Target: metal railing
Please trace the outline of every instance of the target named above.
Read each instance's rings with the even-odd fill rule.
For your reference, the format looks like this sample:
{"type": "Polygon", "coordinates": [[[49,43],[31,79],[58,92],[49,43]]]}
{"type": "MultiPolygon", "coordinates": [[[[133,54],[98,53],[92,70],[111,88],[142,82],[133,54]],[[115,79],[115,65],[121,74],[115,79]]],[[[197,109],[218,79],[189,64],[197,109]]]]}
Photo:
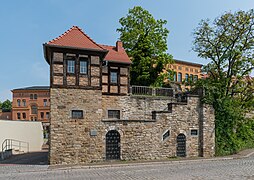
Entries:
{"type": "Polygon", "coordinates": [[[171,88],[158,88],[143,86],[131,86],[130,89],[130,94],[134,95],[151,96],[161,96],[174,97],[174,90],[171,88]]]}
{"type": "Polygon", "coordinates": [[[2,144],[1,158],[4,159],[4,152],[7,150],[12,150],[10,149],[17,150],[20,152],[26,150],[26,152],[29,152],[29,142],[27,142],[11,139],[5,139],[2,144]]]}

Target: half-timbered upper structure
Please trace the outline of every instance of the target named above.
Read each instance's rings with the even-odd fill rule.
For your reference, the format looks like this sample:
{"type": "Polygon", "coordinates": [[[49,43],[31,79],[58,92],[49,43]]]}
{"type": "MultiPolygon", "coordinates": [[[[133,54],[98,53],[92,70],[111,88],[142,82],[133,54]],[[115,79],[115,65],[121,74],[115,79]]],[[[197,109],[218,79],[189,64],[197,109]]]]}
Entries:
{"type": "Polygon", "coordinates": [[[44,53],[46,61],[50,64],[50,86],[60,88],[70,88],[93,89],[102,90],[103,95],[104,94],[126,95],[128,93],[129,81],[129,67],[131,63],[130,59],[123,48],[122,43],[123,42],[117,41],[115,46],[111,46],[98,44],[87,35],[77,26],[74,26],[60,36],[44,44],[44,53]]]}

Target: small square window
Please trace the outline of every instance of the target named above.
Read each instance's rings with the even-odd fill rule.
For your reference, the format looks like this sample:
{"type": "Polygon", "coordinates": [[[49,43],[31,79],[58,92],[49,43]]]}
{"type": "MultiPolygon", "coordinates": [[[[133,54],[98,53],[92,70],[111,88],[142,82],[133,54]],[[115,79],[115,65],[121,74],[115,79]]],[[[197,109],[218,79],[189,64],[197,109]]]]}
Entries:
{"type": "Polygon", "coordinates": [[[191,132],[191,136],[197,136],[198,134],[198,130],[196,129],[192,129],[191,132]]]}
{"type": "Polygon", "coordinates": [[[108,110],[108,118],[111,119],[120,119],[120,110],[108,110]]]}
{"type": "Polygon", "coordinates": [[[170,135],[170,131],[168,129],[165,133],[164,131],[163,137],[163,141],[167,139],[170,135]]]}
{"type": "Polygon", "coordinates": [[[83,118],[83,110],[72,110],[72,118],[76,119],[80,119],[83,118]]]}

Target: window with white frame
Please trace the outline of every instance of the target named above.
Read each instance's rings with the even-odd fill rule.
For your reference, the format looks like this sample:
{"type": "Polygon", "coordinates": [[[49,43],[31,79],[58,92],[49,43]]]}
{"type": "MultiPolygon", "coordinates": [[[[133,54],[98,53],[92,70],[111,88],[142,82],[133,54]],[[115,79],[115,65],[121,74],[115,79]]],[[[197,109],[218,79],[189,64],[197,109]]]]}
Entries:
{"type": "Polygon", "coordinates": [[[67,60],[67,72],[70,73],[75,73],[75,61],[73,60],[67,60]]]}
{"type": "Polygon", "coordinates": [[[80,74],[88,74],[88,63],[87,59],[83,58],[81,59],[80,60],[80,74]]]}
{"type": "Polygon", "coordinates": [[[118,73],[115,71],[111,71],[110,74],[110,83],[113,84],[117,84],[118,82],[118,73]]]}

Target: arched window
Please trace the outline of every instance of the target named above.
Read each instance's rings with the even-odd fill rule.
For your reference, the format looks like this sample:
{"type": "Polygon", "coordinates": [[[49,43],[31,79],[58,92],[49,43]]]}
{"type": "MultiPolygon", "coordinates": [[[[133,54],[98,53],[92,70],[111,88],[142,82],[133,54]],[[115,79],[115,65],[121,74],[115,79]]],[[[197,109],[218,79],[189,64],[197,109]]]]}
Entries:
{"type": "Polygon", "coordinates": [[[189,78],[189,74],[186,73],[185,78],[185,82],[188,82],[189,78]]]}
{"type": "Polygon", "coordinates": [[[32,112],[30,113],[34,114],[37,114],[37,106],[36,105],[32,105],[31,108],[32,112]]]}
{"type": "Polygon", "coordinates": [[[23,99],[22,101],[23,103],[24,108],[26,105],[26,100],[23,99]]]}
{"type": "Polygon", "coordinates": [[[193,74],[190,74],[190,81],[193,81],[193,74]]]}
{"type": "Polygon", "coordinates": [[[178,82],[182,82],[182,73],[179,72],[178,75],[178,79],[177,77],[178,82]]]}
{"type": "Polygon", "coordinates": [[[17,105],[20,106],[21,106],[21,100],[19,98],[17,101],[17,105]]]}

